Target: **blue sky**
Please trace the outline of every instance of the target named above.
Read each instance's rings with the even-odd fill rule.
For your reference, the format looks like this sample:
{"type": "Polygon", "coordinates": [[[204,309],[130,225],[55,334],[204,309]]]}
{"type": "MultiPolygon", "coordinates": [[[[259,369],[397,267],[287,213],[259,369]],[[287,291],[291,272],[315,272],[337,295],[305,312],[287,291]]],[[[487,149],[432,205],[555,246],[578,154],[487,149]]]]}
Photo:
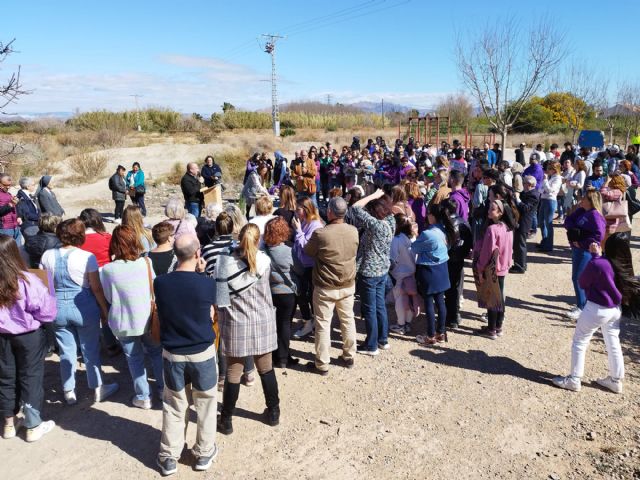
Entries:
{"type": "Polygon", "coordinates": [[[141,106],[165,106],[185,112],[211,113],[219,110],[223,100],[248,109],[270,107],[270,79],[270,57],[259,49],[257,38],[264,32],[289,35],[276,46],[281,101],[322,100],[330,93],[332,101],[344,102],[381,100],[424,108],[433,105],[442,95],[463,89],[456,70],[454,52],[456,34],[465,35],[494,21],[497,15],[518,17],[524,33],[532,22],[545,15],[566,33],[567,47],[572,57],[591,60],[592,66],[611,78],[611,83],[639,80],[637,28],[625,26],[626,20],[640,17],[640,0],[579,1],[559,0],[520,1],[486,0],[448,2],[425,0],[356,0],[192,1],[140,0],[136,2],[115,0],[107,2],[30,0],[11,4],[11,21],[4,24],[2,42],[15,38],[16,53],[0,67],[0,78],[4,78],[20,63],[23,86],[34,92],[4,110],[22,113],[134,108],[132,94],[142,94],[141,106]]]}

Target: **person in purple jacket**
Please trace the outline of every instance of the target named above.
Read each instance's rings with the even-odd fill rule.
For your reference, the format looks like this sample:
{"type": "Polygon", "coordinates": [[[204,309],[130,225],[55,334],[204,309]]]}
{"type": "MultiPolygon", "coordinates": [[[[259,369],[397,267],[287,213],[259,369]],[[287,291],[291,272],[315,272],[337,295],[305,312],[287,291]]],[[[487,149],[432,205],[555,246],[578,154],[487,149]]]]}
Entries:
{"type": "Polygon", "coordinates": [[[577,321],[587,301],[584,290],[580,287],[579,280],[580,275],[592,257],[589,250],[592,243],[600,244],[604,237],[607,222],[602,214],[602,201],[600,193],[595,190],[588,190],[579,203],[579,208],[566,217],[564,225],[567,231],[568,237],[572,250],[572,280],[576,297],[576,307],[567,313],[566,317],[577,321]]]}
{"type": "Polygon", "coordinates": [[[584,373],[585,355],[592,335],[601,328],[608,358],[609,373],[607,377],[596,380],[597,384],[615,393],[623,393],[624,364],[619,337],[622,312],[621,307],[626,307],[637,314],[640,301],[640,281],[634,275],[630,247],[621,234],[617,233],[609,237],[605,243],[605,257],[601,256],[600,243],[592,242],[589,249],[593,257],[579,277],[580,287],[585,290],[587,302],[577,322],[572,344],[571,373],[567,376],[555,377],[552,381],[557,387],[578,392],[581,388],[581,379],[584,373]]]}
{"type": "Polygon", "coordinates": [[[542,182],[544,177],[544,173],[542,165],[540,163],[540,159],[539,154],[535,153],[531,153],[530,161],[530,165],[525,169],[523,173],[523,177],[527,175],[531,175],[536,179],[537,189],[540,190],[542,189],[542,182]]]}
{"type": "Polygon", "coordinates": [[[450,172],[449,185],[452,191],[449,198],[455,202],[457,206],[456,214],[465,221],[468,221],[470,196],[469,192],[463,187],[464,179],[464,174],[456,169],[450,172]]]}
{"type": "Polygon", "coordinates": [[[37,276],[28,272],[13,238],[4,234],[0,234],[0,323],[0,413],[4,419],[3,438],[7,439],[15,437],[22,424],[16,417],[22,405],[27,442],[37,441],[52,430],[56,424],[52,421],[42,421],[41,414],[44,397],[43,381],[44,375],[44,362],[47,346],[43,324],[53,322],[56,316],[56,301],[47,288],[37,276]]]}

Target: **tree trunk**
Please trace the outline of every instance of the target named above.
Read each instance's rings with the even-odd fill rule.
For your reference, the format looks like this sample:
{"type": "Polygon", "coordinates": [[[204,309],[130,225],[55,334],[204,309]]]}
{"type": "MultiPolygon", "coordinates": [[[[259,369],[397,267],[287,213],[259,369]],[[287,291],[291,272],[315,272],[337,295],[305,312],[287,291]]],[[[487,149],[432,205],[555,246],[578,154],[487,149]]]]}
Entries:
{"type": "Polygon", "coordinates": [[[508,130],[507,128],[503,128],[501,134],[502,157],[504,161],[506,158],[506,145],[508,130]]]}
{"type": "Polygon", "coordinates": [[[577,130],[578,129],[574,128],[572,130],[572,143],[575,144],[577,136],[577,130]]]}

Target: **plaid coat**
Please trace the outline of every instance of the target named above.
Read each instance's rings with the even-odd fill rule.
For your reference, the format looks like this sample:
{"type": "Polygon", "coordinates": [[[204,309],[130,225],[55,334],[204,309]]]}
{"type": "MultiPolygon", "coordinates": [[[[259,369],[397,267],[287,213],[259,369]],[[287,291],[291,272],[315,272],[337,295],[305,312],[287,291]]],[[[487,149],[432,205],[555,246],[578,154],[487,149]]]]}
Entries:
{"type": "Polygon", "coordinates": [[[269,281],[271,271],[267,270],[258,281],[239,295],[232,295],[230,299],[230,306],[219,308],[220,329],[222,340],[222,353],[227,356],[237,358],[264,354],[274,351],[277,347],[275,310],[273,306],[269,281]]]}

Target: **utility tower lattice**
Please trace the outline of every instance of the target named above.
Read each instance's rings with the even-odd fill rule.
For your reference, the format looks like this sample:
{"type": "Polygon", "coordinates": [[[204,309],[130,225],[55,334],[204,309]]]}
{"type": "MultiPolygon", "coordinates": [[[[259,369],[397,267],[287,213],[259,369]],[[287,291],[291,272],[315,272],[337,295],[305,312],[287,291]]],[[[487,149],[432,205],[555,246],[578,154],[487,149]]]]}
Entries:
{"type": "Polygon", "coordinates": [[[272,82],[272,112],[273,130],[276,137],[280,137],[280,126],[279,113],[277,89],[277,79],[275,57],[275,47],[277,40],[285,37],[269,34],[263,34],[267,41],[264,48],[265,52],[271,55],[272,67],[271,84],[272,82]]]}

